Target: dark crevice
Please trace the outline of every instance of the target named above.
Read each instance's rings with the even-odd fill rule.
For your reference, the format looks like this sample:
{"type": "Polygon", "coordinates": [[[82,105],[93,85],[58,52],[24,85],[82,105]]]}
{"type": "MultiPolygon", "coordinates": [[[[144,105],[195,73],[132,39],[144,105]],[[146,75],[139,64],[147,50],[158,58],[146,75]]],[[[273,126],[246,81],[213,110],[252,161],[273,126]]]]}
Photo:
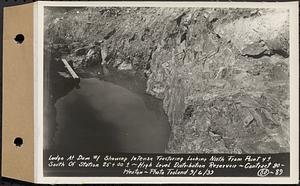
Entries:
{"type": "Polygon", "coordinates": [[[109,59],[112,59],[115,54],[113,53],[115,52],[112,52],[108,54],[104,60],[107,62],[111,60],[109,59]]]}
{"type": "Polygon", "coordinates": [[[185,33],[181,35],[181,38],[180,43],[181,43],[186,40],[186,37],[187,33],[185,33]]]}
{"type": "Polygon", "coordinates": [[[194,110],[194,106],[193,105],[189,105],[185,110],[183,118],[185,120],[191,118],[191,117],[193,114],[194,110]]]}
{"type": "Polygon", "coordinates": [[[243,56],[250,57],[251,58],[258,59],[262,57],[267,56],[269,57],[275,54],[271,53],[262,52],[260,53],[255,55],[247,54],[243,54],[243,56]]]}
{"type": "Polygon", "coordinates": [[[114,29],[108,33],[104,38],[106,40],[110,38],[116,31],[116,29],[114,29]]]}
{"type": "Polygon", "coordinates": [[[185,11],[184,13],[180,15],[180,16],[175,19],[177,24],[178,27],[181,23],[182,19],[182,17],[186,15],[185,11]]]}
{"type": "Polygon", "coordinates": [[[129,40],[130,43],[132,41],[135,40],[136,36],[136,34],[134,34],[129,40]]]}
{"type": "Polygon", "coordinates": [[[152,59],[153,53],[157,50],[157,46],[155,46],[155,47],[151,49],[148,60],[149,63],[152,59]]]}
{"type": "Polygon", "coordinates": [[[147,36],[149,35],[150,30],[147,26],[147,28],[145,28],[144,32],[141,38],[142,41],[145,41],[147,36]]]}
{"type": "Polygon", "coordinates": [[[218,19],[219,18],[214,18],[209,22],[212,23],[213,23],[217,21],[218,19]]]}
{"type": "Polygon", "coordinates": [[[276,54],[281,56],[285,58],[288,58],[289,56],[289,55],[286,51],[278,49],[279,50],[273,50],[270,52],[265,51],[255,55],[245,54],[242,56],[250,57],[256,59],[258,59],[265,56],[270,57],[276,54]]]}
{"type": "Polygon", "coordinates": [[[289,53],[287,51],[279,49],[275,50],[272,51],[274,52],[272,53],[277,54],[285,58],[288,58],[289,57],[289,53]]]}
{"type": "Polygon", "coordinates": [[[151,64],[149,63],[148,62],[145,66],[145,69],[148,70],[151,68],[151,64]]]}
{"type": "Polygon", "coordinates": [[[173,38],[177,36],[178,32],[177,30],[176,32],[171,33],[167,36],[166,40],[168,38],[173,38]]]}

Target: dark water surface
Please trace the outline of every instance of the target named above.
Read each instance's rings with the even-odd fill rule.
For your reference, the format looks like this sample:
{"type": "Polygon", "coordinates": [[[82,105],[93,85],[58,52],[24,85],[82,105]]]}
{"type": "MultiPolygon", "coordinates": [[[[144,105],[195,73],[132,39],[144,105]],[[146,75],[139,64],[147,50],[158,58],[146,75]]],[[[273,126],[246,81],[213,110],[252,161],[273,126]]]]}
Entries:
{"type": "Polygon", "coordinates": [[[78,89],[74,89],[65,96],[57,100],[55,104],[56,112],[56,131],[54,136],[55,150],[86,152],[147,152],[151,153],[158,152],[164,153],[167,145],[170,133],[170,129],[166,115],[163,112],[161,101],[145,93],[145,83],[134,77],[134,75],[130,76],[123,74],[117,74],[105,77],[103,81],[96,78],[82,78],[78,89]]]}

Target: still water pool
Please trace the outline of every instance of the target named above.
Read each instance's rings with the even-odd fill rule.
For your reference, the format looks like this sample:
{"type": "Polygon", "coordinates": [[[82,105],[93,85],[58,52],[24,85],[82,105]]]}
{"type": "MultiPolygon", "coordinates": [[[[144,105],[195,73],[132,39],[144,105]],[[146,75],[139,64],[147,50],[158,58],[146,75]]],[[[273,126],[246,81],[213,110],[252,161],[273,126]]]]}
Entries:
{"type": "Polygon", "coordinates": [[[55,150],[87,152],[130,152],[161,153],[165,151],[169,139],[170,131],[170,127],[166,116],[163,111],[161,101],[145,93],[145,87],[141,87],[141,82],[136,80],[135,76],[130,77],[122,75],[115,76],[109,76],[101,80],[96,78],[82,78],[78,87],[73,89],[66,95],[58,99],[54,106],[56,110],[56,131],[54,137],[55,150]]]}

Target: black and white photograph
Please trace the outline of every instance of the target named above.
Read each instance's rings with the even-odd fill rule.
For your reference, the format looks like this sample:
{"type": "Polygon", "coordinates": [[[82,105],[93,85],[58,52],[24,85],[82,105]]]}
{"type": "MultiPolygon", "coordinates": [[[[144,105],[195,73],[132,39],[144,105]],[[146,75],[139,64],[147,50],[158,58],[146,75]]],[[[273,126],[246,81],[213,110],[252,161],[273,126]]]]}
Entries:
{"type": "MultiPolygon", "coordinates": [[[[65,160],[73,155],[78,156],[80,160],[85,159],[87,155],[101,154],[106,159],[119,161],[117,154],[127,156],[133,154],[145,161],[147,154],[156,156],[155,160],[159,161],[158,155],[181,162],[179,155],[201,161],[200,155],[222,154],[239,156],[267,154],[285,154],[283,160],[289,162],[290,140],[290,35],[289,10],[284,8],[270,8],[200,7],[175,7],[171,6],[44,6],[43,45],[43,130],[44,176],[95,176],[110,175],[114,173],[104,174],[104,170],[88,172],[84,169],[68,171],[65,165],[54,163],[64,156],[65,160]]],[[[136,172],[132,175],[130,171],[122,171],[125,176],[140,176],[136,172]]],[[[280,170],[274,171],[273,177],[283,174],[280,170]]],[[[182,175],[168,171],[167,176],[182,175]]],[[[90,168],[96,165],[89,164],[85,166],[90,168]]],[[[229,177],[236,173],[227,172],[229,177]]],[[[259,168],[265,168],[271,165],[266,165],[259,168]]]]}

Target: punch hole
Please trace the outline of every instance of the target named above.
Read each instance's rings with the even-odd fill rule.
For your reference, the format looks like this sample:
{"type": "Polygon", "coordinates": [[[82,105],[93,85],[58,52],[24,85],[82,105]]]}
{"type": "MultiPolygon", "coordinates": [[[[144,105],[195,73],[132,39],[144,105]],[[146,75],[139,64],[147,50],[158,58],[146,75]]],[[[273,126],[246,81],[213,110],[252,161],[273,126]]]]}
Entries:
{"type": "Polygon", "coordinates": [[[24,42],[25,38],[23,34],[17,34],[14,40],[19,44],[22,44],[24,42]]]}
{"type": "Polygon", "coordinates": [[[19,137],[17,137],[16,139],[15,137],[14,143],[17,147],[21,147],[23,144],[23,139],[19,137]]]}

